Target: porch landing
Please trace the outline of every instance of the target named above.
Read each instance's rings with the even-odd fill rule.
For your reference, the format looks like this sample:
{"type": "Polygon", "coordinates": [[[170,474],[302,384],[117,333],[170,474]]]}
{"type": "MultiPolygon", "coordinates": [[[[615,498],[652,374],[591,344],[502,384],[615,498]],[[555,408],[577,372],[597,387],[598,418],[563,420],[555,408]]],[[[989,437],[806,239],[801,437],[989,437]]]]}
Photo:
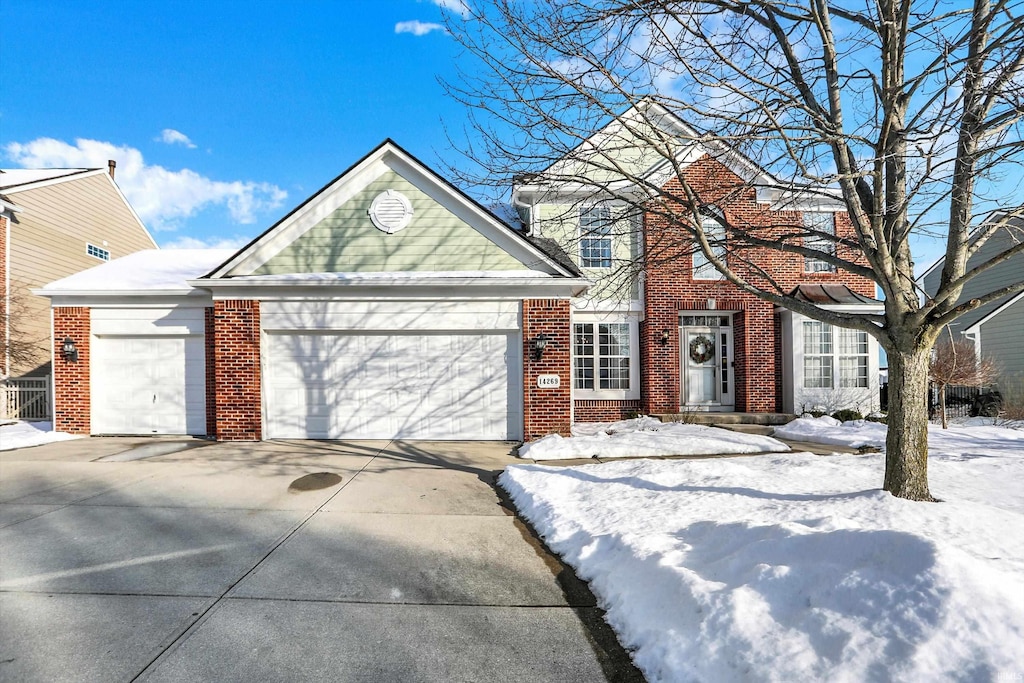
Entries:
{"type": "Polygon", "coordinates": [[[681,422],[708,425],[783,425],[797,418],[796,414],[776,413],[705,412],[695,412],[664,414],[654,414],[663,422],[681,422]]]}

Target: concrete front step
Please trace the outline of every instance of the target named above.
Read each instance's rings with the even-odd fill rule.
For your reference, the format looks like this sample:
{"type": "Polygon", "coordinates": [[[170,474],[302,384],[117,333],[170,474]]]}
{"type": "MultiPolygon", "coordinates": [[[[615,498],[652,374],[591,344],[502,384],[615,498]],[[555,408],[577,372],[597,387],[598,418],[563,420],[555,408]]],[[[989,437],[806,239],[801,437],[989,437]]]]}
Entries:
{"type": "Polygon", "coordinates": [[[662,414],[655,414],[662,422],[680,422],[709,425],[735,425],[739,424],[758,425],[783,425],[797,418],[796,414],[774,413],[749,413],[727,412],[688,412],[686,413],[662,414]]]}

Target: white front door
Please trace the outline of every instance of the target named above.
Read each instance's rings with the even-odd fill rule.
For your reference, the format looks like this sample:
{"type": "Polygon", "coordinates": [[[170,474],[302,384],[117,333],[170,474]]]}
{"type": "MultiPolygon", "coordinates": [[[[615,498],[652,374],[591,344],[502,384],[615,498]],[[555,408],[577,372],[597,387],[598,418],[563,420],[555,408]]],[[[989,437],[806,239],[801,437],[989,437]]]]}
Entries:
{"type": "Polygon", "coordinates": [[[731,316],[727,314],[705,315],[692,315],[684,314],[681,318],[680,336],[681,346],[681,404],[682,408],[713,410],[733,410],[734,404],[732,357],[732,339],[731,316]]]}

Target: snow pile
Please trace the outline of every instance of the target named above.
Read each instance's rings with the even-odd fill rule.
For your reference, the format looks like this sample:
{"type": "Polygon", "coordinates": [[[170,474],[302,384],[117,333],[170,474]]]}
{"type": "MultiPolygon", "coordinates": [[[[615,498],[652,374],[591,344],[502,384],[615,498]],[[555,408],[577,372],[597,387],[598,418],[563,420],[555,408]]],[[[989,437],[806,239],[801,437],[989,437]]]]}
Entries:
{"type": "Polygon", "coordinates": [[[627,461],[565,468],[536,465],[510,466],[499,480],[523,514],[554,549],[589,582],[624,646],[650,681],[937,680],[992,680],[1020,670],[1024,655],[1024,462],[1005,441],[983,458],[933,456],[930,466],[933,493],[949,502],[934,504],[906,502],[878,490],[884,467],[882,455],[820,457],[805,453],[713,460],[627,461]]]}
{"type": "Polygon", "coordinates": [[[683,423],[663,423],[655,418],[642,417],[613,423],[583,423],[572,426],[572,436],[567,438],[556,434],[549,435],[520,447],[518,457],[539,460],[647,457],[681,455],[745,454],[788,451],[790,447],[770,437],[733,432],[724,429],[683,423]]]}
{"type": "Polygon", "coordinates": [[[780,438],[795,441],[813,442],[822,444],[848,446],[854,448],[865,446],[880,448],[884,447],[887,428],[885,424],[862,420],[842,422],[828,416],[815,417],[803,416],[784,425],[775,428],[774,435],[780,438]]]}
{"type": "Polygon", "coordinates": [[[52,432],[52,422],[16,422],[15,423],[0,425],[0,450],[10,450],[59,441],[81,438],[79,436],[61,432],[52,432]]]}
{"type": "MultiPolygon", "coordinates": [[[[962,424],[953,424],[947,429],[942,429],[940,425],[929,424],[929,451],[931,455],[944,455],[954,457],[971,457],[993,451],[1010,455],[1015,453],[1024,457],[1024,431],[1010,428],[991,426],[992,418],[974,418],[962,424]]],[[[887,429],[885,424],[860,420],[841,423],[829,416],[815,417],[805,416],[775,429],[775,436],[790,440],[849,446],[853,448],[868,446],[884,449],[887,429]]]]}

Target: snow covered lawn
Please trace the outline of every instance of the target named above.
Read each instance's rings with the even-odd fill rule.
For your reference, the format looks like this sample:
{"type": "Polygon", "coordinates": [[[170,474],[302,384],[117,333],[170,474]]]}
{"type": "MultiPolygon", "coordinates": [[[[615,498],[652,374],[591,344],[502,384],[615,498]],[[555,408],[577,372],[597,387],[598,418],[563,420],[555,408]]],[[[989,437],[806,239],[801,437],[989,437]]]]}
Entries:
{"type": "Polygon", "coordinates": [[[932,432],[933,456],[929,459],[932,493],[947,502],[932,504],[902,501],[878,490],[884,473],[882,454],[827,456],[796,453],[709,460],[637,460],[574,467],[510,466],[499,480],[523,514],[554,549],[590,583],[615,631],[650,681],[749,681],[1018,680],[1024,667],[1024,433],[990,427],[962,427],[943,435],[932,432]]]}
{"type": "Polygon", "coordinates": [[[52,423],[46,422],[15,422],[8,424],[0,425],[0,450],[8,450],[65,440],[81,438],[81,437],[61,432],[52,432],[52,423]]]}
{"type": "MultiPolygon", "coordinates": [[[[931,455],[969,456],[993,451],[1024,454],[1024,430],[992,426],[992,418],[972,418],[960,424],[951,424],[948,430],[936,424],[929,424],[929,449],[931,455]]],[[[860,420],[841,423],[829,416],[815,417],[806,416],[774,429],[776,436],[790,440],[855,447],[868,446],[884,449],[887,429],[885,424],[860,420]]]]}
{"type": "Polygon", "coordinates": [[[612,423],[584,423],[573,425],[572,436],[567,438],[553,433],[519,448],[519,457],[540,460],[641,457],[684,455],[745,454],[789,451],[789,447],[777,440],[766,436],[739,433],[701,425],[678,423],[662,423],[657,418],[643,417],[612,423]]]}

